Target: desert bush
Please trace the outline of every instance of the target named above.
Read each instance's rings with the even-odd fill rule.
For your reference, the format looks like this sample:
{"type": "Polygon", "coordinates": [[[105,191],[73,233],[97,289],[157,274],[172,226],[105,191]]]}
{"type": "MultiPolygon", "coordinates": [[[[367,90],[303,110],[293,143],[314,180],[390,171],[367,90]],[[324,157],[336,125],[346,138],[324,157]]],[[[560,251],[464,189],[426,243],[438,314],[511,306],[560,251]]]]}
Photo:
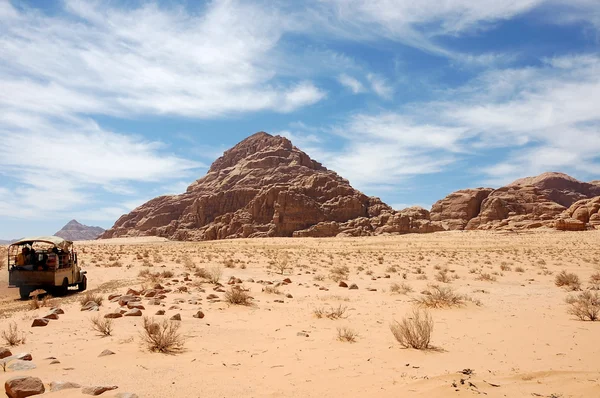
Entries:
{"type": "Polygon", "coordinates": [[[502,263],[500,267],[501,270],[504,271],[511,271],[511,267],[507,264],[506,263],[502,263]]]}
{"type": "Polygon", "coordinates": [[[337,266],[337,267],[333,267],[330,271],[330,276],[329,274],[330,279],[336,282],[347,279],[350,271],[348,266],[337,266]]]}
{"type": "Polygon", "coordinates": [[[572,273],[568,273],[564,270],[555,277],[555,285],[559,287],[564,287],[568,290],[575,291],[581,289],[581,283],[579,278],[576,274],[572,273]]]}
{"type": "Polygon", "coordinates": [[[406,283],[399,283],[401,284],[396,283],[392,283],[390,287],[390,292],[404,295],[409,293],[413,291],[412,287],[406,283]]]}
{"type": "Polygon", "coordinates": [[[348,327],[338,327],[337,330],[337,339],[343,342],[356,342],[356,340],[359,336],[357,332],[352,329],[348,327]]]}
{"type": "Polygon", "coordinates": [[[321,274],[316,274],[318,275],[314,275],[313,279],[316,281],[323,281],[325,280],[325,276],[321,274]]]}
{"type": "Polygon", "coordinates": [[[600,272],[596,272],[590,276],[589,281],[590,286],[592,289],[599,290],[600,288],[600,272]]]}
{"type": "Polygon", "coordinates": [[[428,311],[416,308],[412,310],[412,314],[403,318],[401,322],[394,321],[390,326],[390,329],[395,338],[404,348],[427,349],[430,345],[431,334],[434,326],[433,320],[428,311]]]}
{"type": "Polygon", "coordinates": [[[113,324],[112,319],[106,318],[101,318],[100,316],[96,316],[89,319],[92,326],[92,330],[99,332],[102,336],[111,336],[113,328],[113,324]]]}
{"type": "Polygon", "coordinates": [[[229,290],[225,292],[225,301],[231,304],[236,305],[243,305],[248,306],[252,304],[252,298],[247,291],[237,286],[232,286],[229,290]]]}
{"type": "Polygon", "coordinates": [[[419,305],[430,308],[447,308],[464,305],[465,297],[458,294],[449,286],[430,285],[427,290],[422,292],[422,296],[416,299],[416,301],[419,305]]]}
{"type": "Polygon", "coordinates": [[[15,346],[26,343],[26,339],[25,332],[20,331],[16,323],[13,322],[9,324],[8,329],[2,331],[2,337],[7,345],[11,346],[15,346]]]}
{"type": "Polygon", "coordinates": [[[79,298],[79,302],[82,307],[90,301],[96,303],[96,305],[101,306],[103,301],[103,295],[94,293],[89,291],[85,293],[79,298]]]}
{"type": "Polygon", "coordinates": [[[210,283],[217,284],[221,278],[223,273],[223,271],[222,267],[216,266],[212,266],[214,267],[210,267],[207,271],[207,277],[209,278],[206,278],[210,283]]]}
{"type": "Polygon", "coordinates": [[[161,272],[161,277],[164,278],[170,278],[174,277],[174,273],[172,271],[168,270],[165,270],[161,272]]]}
{"type": "Polygon", "coordinates": [[[285,271],[291,271],[293,268],[290,263],[290,258],[288,253],[286,252],[280,252],[275,258],[273,262],[273,268],[281,274],[283,275],[285,271]]]}
{"type": "Polygon", "coordinates": [[[597,292],[585,291],[575,296],[568,296],[565,300],[569,306],[567,312],[583,321],[595,321],[599,320],[600,312],[600,296],[597,292]]]}
{"type": "Polygon", "coordinates": [[[196,268],[194,275],[197,277],[199,277],[205,279],[209,279],[210,277],[209,273],[208,272],[205,268],[196,268]]]}
{"type": "Polygon", "coordinates": [[[179,333],[180,323],[173,321],[165,320],[160,323],[156,322],[148,317],[144,317],[143,322],[143,328],[141,334],[142,339],[149,351],[164,353],[175,353],[182,350],[186,339],[179,333]]]}
{"type": "Polygon", "coordinates": [[[434,277],[436,280],[436,281],[444,283],[450,283],[451,280],[448,274],[447,270],[440,270],[436,275],[435,273],[434,277]]]}
{"type": "Polygon", "coordinates": [[[316,317],[320,319],[324,317],[334,320],[336,319],[345,318],[345,314],[347,310],[347,306],[342,306],[341,304],[336,307],[331,307],[327,309],[320,307],[313,309],[313,313],[316,317]]]}
{"type": "Polygon", "coordinates": [[[225,259],[223,262],[224,267],[227,268],[235,268],[235,263],[233,259],[229,258],[230,259],[225,259]]]}
{"type": "Polygon", "coordinates": [[[261,290],[265,293],[270,294],[274,294],[279,295],[284,294],[276,287],[270,286],[266,286],[261,290]]]}
{"type": "Polygon", "coordinates": [[[186,253],[183,257],[183,263],[186,270],[192,271],[196,269],[196,266],[190,255],[186,253]]]}
{"type": "Polygon", "coordinates": [[[492,282],[497,280],[497,278],[492,275],[488,273],[484,273],[482,272],[477,276],[476,280],[486,281],[490,281],[492,282]]]}
{"type": "Polygon", "coordinates": [[[525,271],[525,269],[523,267],[519,266],[518,265],[515,269],[515,272],[524,273],[525,271]]]}

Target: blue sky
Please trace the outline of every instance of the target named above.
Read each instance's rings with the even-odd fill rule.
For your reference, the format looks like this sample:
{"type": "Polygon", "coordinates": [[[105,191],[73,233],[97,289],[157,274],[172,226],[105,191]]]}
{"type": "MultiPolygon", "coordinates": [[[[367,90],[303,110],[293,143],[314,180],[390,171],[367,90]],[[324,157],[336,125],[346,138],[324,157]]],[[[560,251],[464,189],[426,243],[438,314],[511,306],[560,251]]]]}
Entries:
{"type": "Polygon", "coordinates": [[[110,227],[118,217],[157,195],[183,192],[188,184],[203,175],[214,158],[247,136],[260,130],[289,137],[299,148],[349,180],[357,188],[398,208],[416,204],[426,207],[456,189],[480,186],[496,187],[520,177],[559,170],[583,180],[600,179],[600,3],[596,0],[446,0],[406,0],[208,1],[0,1],[0,240],[31,234],[51,234],[73,217],[86,224],[110,227]]]}

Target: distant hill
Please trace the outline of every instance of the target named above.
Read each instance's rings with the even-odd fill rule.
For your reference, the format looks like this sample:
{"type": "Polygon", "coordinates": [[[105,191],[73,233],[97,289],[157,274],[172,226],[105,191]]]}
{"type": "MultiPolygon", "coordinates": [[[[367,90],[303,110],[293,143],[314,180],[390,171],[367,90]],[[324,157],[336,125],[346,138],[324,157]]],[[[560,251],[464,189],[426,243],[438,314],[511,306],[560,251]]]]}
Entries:
{"type": "Polygon", "coordinates": [[[103,228],[95,226],[87,226],[82,224],[75,220],[71,220],[60,230],[53,235],[72,241],[89,240],[93,240],[97,238],[106,231],[103,228]]]}
{"type": "Polygon", "coordinates": [[[0,240],[0,245],[9,245],[13,242],[17,241],[15,240],[0,240]]]}

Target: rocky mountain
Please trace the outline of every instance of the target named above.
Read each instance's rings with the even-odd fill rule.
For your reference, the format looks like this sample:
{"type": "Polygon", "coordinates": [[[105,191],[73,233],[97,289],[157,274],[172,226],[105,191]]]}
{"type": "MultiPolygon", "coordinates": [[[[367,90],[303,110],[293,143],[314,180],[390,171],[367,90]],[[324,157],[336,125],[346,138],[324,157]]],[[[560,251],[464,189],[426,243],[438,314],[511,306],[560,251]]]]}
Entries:
{"type": "Polygon", "coordinates": [[[60,230],[53,235],[72,241],[89,240],[95,240],[106,231],[102,227],[87,226],[80,223],[75,220],[71,220],[60,230]]]}
{"type": "Polygon", "coordinates": [[[17,241],[15,240],[0,240],[0,245],[9,245],[13,242],[17,241]]]}
{"type": "Polygon", "coordinates": [[[479,188],[458,191],[435,203],[430,211],[417,207],[396,211],[376,197],[369,197],[350,186],[349,182],[312,159],[285,138],[260,132],[249,137],[227,151],[213,163],[205,176],[191,184],[183,194],[157,197],[118,219],[112,228],[102,234],[102,238],[130,236],[158,236],[179,240],[203,240],[262,237],[292,237],[365,236],[382,234],[423,233],[449,230],[498,229],[516,230],[543,227],[576,230],[590,228],[600,223],[599,208],[600,184],[581,182],[562,173],[546,173],[536,177],[523,178],[499,189],[479,188]]]}
{"type": "Polygon", "coordinates": [[[548,227],[566,230],[583,230],[591,226],[590,219],[595,223],[598,210],[593,199],[600,196],[600,185],[582,182],[562,173],[548,172],[538,176],[519,179],[508,185],[494,190],[490,188],[482,188],[471,190],[458,191],[435,203],[431,211],[431,220],[441,222],[444,228],[449,230],[500,229],[515,230],[548,227]],[[586,208],[587,213],[578,208],[586,208]]]}

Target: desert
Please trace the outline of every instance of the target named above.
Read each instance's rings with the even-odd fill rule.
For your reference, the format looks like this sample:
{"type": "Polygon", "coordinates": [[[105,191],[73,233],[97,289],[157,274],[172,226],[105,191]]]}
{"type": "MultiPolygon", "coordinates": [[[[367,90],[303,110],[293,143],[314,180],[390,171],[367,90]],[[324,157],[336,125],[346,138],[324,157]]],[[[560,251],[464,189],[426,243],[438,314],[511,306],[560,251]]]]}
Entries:
{"type": "MultiPolygon", "coordinates": [[[[581,320],[570,313],[566,298],[587,291],[597,295],[600,267],[599,231],[561,232],[452,231],[439,233],[349,238],[282,238],[229,240],[205,242],[175,242],[156,237],[126,238],[77,242],[76,247],[89,276],[88,291],[40,301],[40,309],[19,300],[15,289],[6,288],[6,269],[3,273],[0,308],[2,331],[15,324],[26,341],[13,347],[0,343],[14,354],[31,353],[34,370],[2,372],[0,383],[18,374],[39,378],[45,383],[68,382],[83,386],[118,386],[102,395],[111,396],[126,392],[142,397],[181,396],[362,396],[366,395],[432,397],[485,395],[493,397],[591,397],[600,395],[599,347],[596,343],[600,323],[581,320]],[[434,322],[430,345],[425,349],[404,348],[394,337],[389,326],[413,314],[414,307],[428,312],[434,322]],[[143,334],[144,317],[160,322],[176,317],[182,345],[167,353],[151,352],[143,334]],[[103,317],[128,307],[108,299],[128,292],[139,298],[141,316],[103,317]],[[449,290],[459,297],[458,302],[438,307],[423,299],[436,287],[449,290]],[[51,306],[65,311],[45,327],[31,327],[33,320],[51,313],[51,306]],[[112,332],[106,337],[91,327],[93,319],[111,320],[112,332]],[[578,283],[557,287],[557,276],[562,272],[577,275],[578,283]],[[250,296],[239,305],[228,301],[229,293],[239,288],[250,296]],[[90,311],[81,311],[83,295],[102,302],[90,311]],[[156,299],[156,284],[161,285],[163,298],[156,299]],[[100,356],[106,349],[115,354],[100,356]]],[[[75,397],[86,396],[79,387],[49,393],[49,386],[44,396],[75,397]]]]}

